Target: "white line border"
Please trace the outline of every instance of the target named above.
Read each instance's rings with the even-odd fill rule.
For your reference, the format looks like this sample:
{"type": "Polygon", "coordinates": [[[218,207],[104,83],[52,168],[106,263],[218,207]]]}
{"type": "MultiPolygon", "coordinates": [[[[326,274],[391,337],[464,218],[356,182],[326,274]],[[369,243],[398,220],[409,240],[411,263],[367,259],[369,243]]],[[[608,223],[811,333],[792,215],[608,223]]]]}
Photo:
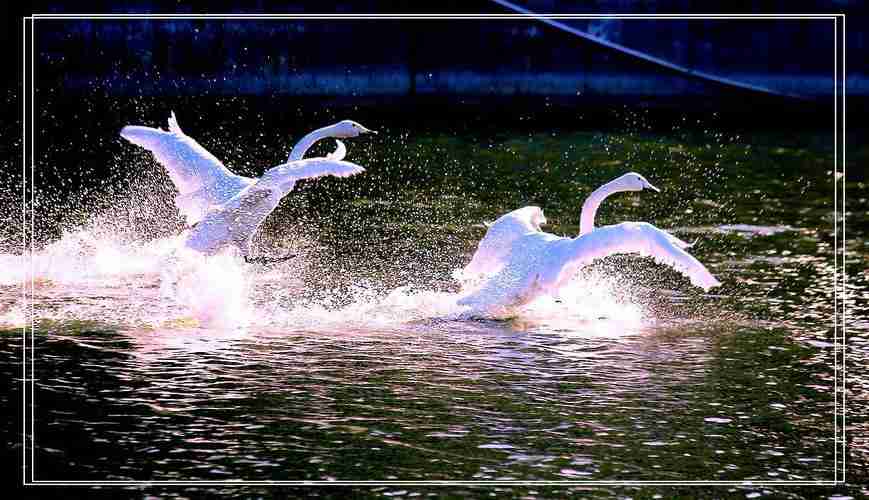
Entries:
{"type": "MultiPolygon", "coordinates": [[[[836,316],[838,309],[838,277],[836,273],[838,266],[838,183],[836,176],[838,157],[838,83],[837,79],[838,71],[838,18],[834,22],[834,46],[833,89],[834,98],[833,102],[834,132],[833,136],[834,152],[834,173],[833,177],[834,197],[834,229],[833,233],[834,245],[834,272],[833,276],[834,286],[833,308],[834,314],[834,325],[837,323],[836,316]]],[[[834,479],[838,479],[838,441],[839,437],[838,428],[838,414],[836,410],[838,406],[838,333],[834,326],[833,358],[834,368],[834,410],[833,414],[834,432],[834,479]]]]}
{"type": "Polygon", "coordinates": [[[156,19],[160,20],[179,19],[242,19],[277,20],[324,20],[347,19],[373,20],[438,19],[450,20],[463,19],[534,19],[538,18],[553,19],[726,19],[818,19],[842,17],[844,13],[778,14],[533,14],[511,13],[476,14],[302,14],[204,14],[96,14],[69,14],[57,13],[43,14],[35,13],[28,17],[35,19],[71,19],[86,20],[109,19],[156,19]]]}
{"type": "Polygon", "coordinates": [[[172,20],[195,19],[224,20],[389,20],[432,19],[436,20],[565,19],[761,19],[772,20],[785,19],[834,20],[834,288],[834,479],[830,481],[715,481],[711,480],[665,481],[626,480],[622,481],[491,481],[439,481],[326,481],[219,480],[69,481],[35,480],[35,410],[30,415],[30,481],[27,480],[27,425],[28,403],[26,384],[30,383],[30,405],[34,404],[35,386],[35,304],[27,299],[26,279],[21,282],[25,307],[30,313],[30,359],[31,377],[27,378],[27,326],[22,327],[23,421],[23,486],[124,486],[239,485],[265,486],[284,485],[312,486],[327,485],[389,485],[422,486],[450,485],[481,486],[513,485],[536,486],[546,485],[563,486],[722,485],[747,486],[787,485],[813,485],[832,486],[844,483],[846,453],[844,396],[845,392],[845,279],[845,141],[845,13],[819,14],[597,14],[296,14],[34,14],[22,18],[22,139],[23,251],[27,249],[26,215],[27,209],[27,108],[30,103],[30,243],[31,295],[34,289],[34,211],[33,202],[36,194],[34,181],[35,155],[35,20],[172,20]],[[841,340],[838,334],[838,232],[839,228],[838,199],[839,184],[835,177],[838,172],[839,86],[839,18],[842,22],[841,38],[842,48],[841,74],[842,78],[841,124],[842,168],[842,281],[841,340]],[[30,79],[27,78],[27,25],[30,29],[30,79]],[[842,390],[841,438],[838,427],[839,420],[838,397],[842,390]],[[842,372],[840,385],[838,355],[840,349],[842,354],[842,372]],[[839,438],[842,446],[842,465],[838,464],[839,438]],[[30,88],[29,102],[24,92],[29,82],[30,88]]]}
{"type": "Polygon", "coordinates": [[[847,459],[848,443],[845,437],[846,425],[845,399],[848,393],[848,389],[845,385],[845,358],[848,352],[845,346],[847,338],[845,334],[845,324],[846,312],[845,307],[848,297],[848,274],[845,269],[845,244],[846,240],[845,231],[845,190],[848,183],[847,172],[845,136],[846,131],[845,116],[847,114],[845,104],[845,92],[848,86],[848,78],[845,68],[846,62],[845,51],[847,43],[845,25],[845,18],[843,14],[842,19],[842,482],[845,483],[845,464],[847,459]]]}
{"type": "MultiPolygon", "coordinates": [[[[28,100],[24,90],[28,85],[26,58],[27,47],[25,38],[27,32],[28,18],[22,18],[22,55],[21,64],[22,86],[22,187],[22,254],[27,255],[28,246],[26,226],[27,220],[27,145],[26,136],[28,100]]],[[[27,399],[27,326],[26,321],[22,327],[22,430],[24,439],[22,445],[22,478],[23,484],[27,484],[27,399]]],[[[22,279],[22,291],[23,309],[28,311],[27,288],[27,280],[22,279]]]]}

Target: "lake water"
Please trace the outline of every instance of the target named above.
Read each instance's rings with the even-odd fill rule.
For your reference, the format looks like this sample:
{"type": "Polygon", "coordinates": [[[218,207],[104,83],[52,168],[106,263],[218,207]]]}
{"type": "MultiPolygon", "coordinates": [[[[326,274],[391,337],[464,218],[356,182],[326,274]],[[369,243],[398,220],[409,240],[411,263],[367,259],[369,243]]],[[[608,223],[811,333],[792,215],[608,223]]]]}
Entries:
{"type": "MultiPolygon", "coordinates": [[[[33,375],[34,480],[295,480],[504,481],[504,494],[557,498],[569,490],[590,496],[696,495],[688,486],[508,485],[507,481],[754,481],[765,485],[726,485],[704,491],[713,496],[806,498],[866,495],[865,486],[809,486],[785,482],[830,481],[844,458],[850,483],[865,481],[869,447],[866,429],[867,364],[867,180],[857,166],[867,155],[862,145],[849,153],[845,293],[834,294],[837,272],[833,195],[835,174],[832,135],[815,131],[746,130],[710,117],[659,122],[647,113],[621,110],[598,130],[588,118],[550,128],[543,114],[496,125],[482,116],[466,122],[418,125],[364,111],[363,125],[382,130],[377,138],[348,141],[349,159],[369,169],[363,176],[303,183],[270,218],[257,241],[257,255],[299,254],[281,265],[248,265],[228,255],[205,259],[175,252],[182,223],[172,207],[171,183],[149,156],[116,138],[117,125],[128,122],[156,125],[168,112],[153,102],[120,103],[111,117],[62,135],[51,123],[38,128],[34,254],[20,254],[20,208],[8,219],[0,270],[0,369],[6,380],[4,437],[13,459],[21,461],[22,328],[30,319],[20,281],[27,280],[35,329],[27,334],[28,376],[33,375]],[[599,213],[600,224],[645,220],[698,244],[691,250],[725,285],[706,294],[684,279],[643,259],[622,256],[604,260],[578,275],[560,301],[540,300],[503,319],[464,320],[452,271],[466,263],[488,220],[528,203],[544,207],[552,233],[576,234],[582,200],[594,187],[631,169],[647,176],[663,193],[621,194],[608,199],[599,213]],[[848,448],[844,457],[834,415],[842,354],[848,358],[848,448]],[[835,349],[834,308],[846,309],[850,336],[845,352],[835,349]]],[[[330,121],[330,115],[305,115],[292,125],[242,100],[225,100],[208,115],[177,109],[182,127],[239,173],[256,174],[285,157],[289,138],[330,121]]],[[[355,492],[400,497],[451,492],[458,496],[489,495],[485,488],[396,485],[355,492]]],[[[163,495],[209,492],[269,495],[269,487],[200,485],[177,491],[149,489],[163,495]]],[[[77,111],[49,99],[46,114],[63,108],[68,124],[77,111]]],[[[336,490],[296,490],[296,494],[345,495],[336,490]]],[[[20,194],[20,179],[7,182],[20,194]]]]}

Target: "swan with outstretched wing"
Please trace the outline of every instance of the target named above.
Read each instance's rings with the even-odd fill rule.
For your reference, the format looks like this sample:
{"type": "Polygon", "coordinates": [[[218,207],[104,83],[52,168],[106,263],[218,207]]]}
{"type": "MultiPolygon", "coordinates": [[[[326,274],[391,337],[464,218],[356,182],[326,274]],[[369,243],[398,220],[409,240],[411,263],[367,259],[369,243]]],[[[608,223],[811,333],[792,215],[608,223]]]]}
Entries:
{"type": "MultiPolygon", "coordinates": [[[[143,126],[131,125],[123,127],[120,134],[126,140],[150,151],[158,162],[164,167],[179,193],[175,198],[176,206],[191,226],[202,220],[210,208],[222,205],[248,187],[255,183],[256,179],[232,173],[224,164],[192,138],[183,132],[173,111],[168,120],[168,129],[164,130],[143,126]]],[[[344,120],[335,124],[313,131],[301,139],[292,150],[289,160],[300,160],[315,142],[328,137],[336,138],[338,144],[336,150],[327,157],[341,161],[346,155],[346,146],[337,138],[348,138],[374,132],[351,120],[344,120]]]]}
{"type": "MultiPolygon", "coordinates": [[[[529,206],[518,209],[502,216],[490,225],[468,265],[455,275],[461,281],[469,281],[489,275],[498,271],[507,263],[512,242],[528,232],[541,231],[541,225],[546,224],[546,220],[540,207],[529,206]]],[[[581,214],[580,235],[594,231],[594,220],[598,208],[605,198],[619,192],[641,191],[647,189],[659,192],[659,189],[654,186],[640,174],[629,172],[603,185],[590,194],[583,204],[581,214]]]]}
{"type": "MultiPolygon", "coordinates": [[[[460,305],[470,306],[475,314],[500,316],[543,295],[555,296],[581,268],[591,264],[596,260],[615,254],[636,254],[653,258],[656,262],[670,267],[688,277],[692,284],[706,290],[720,285],[719,281],[695,258],[685,251],[690,245],[663,230],[644,222],[626,222],[619,224],[592,229],[574,238],[556,236],[533,227],[527,227],[522,235],[513,235],[507,249],[500,249],[501,254],[506,256],[504,263],[497,272],[487,277],[482,286],[459,301],[460,305]]],[[[524,214],[537,207],[526,207],[510,213],[524,214]]]]}

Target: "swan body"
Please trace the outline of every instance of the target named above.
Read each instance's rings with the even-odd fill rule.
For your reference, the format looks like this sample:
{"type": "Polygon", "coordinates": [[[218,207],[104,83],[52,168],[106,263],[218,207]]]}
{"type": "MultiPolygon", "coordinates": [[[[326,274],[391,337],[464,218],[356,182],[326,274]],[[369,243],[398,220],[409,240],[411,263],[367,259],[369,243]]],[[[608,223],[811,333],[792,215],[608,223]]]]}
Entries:
{"type": "Polygon", "coordinates": [[[339,177],[346,177],[363,172],[364,168],[350,162],[327,157],[291,161],[268,170],[260,178],[223,204],[208,211],[200,222],[190,229],[185,241],[186,247],[210,256],[226,247],[235,246],[246,259],[249,255],[251,239],[264,220],[278,205],[281,199],[294,188],[296,182],[303,179],[310,179],[329,175],[339,177]]]}
{"type": "Polygon", "coordinates": [[[487,279],[480,288],[460,300],[458,304],[471,306],[475,312],[499,315],[515,307],[523,305],[543,295],[557,295],[559,290],[583,267],[589,265],[595,260],[614,254],[626,253],[652,257],[657,262],[668,266],[688,277],[692,284],[706,290],[720,285],[719,281],[696,259],[674,242],[672,235],[650,224],[643,222],[627,222],[596,229],[592,232],[575,238],[561,237],[541,231],[530,231],[515,239],[510,249],[507,261],[502,269],[487,279]]]}
{"type": "MultiPolygon", "coordinates": [[[[232,173],[224,164],[192,138],[183,132],[173,111],[168,118],[168,130],[132,125],[123,127],[120,134],[126,140],[150,151],[158,162],[164,167],[179,193],[175,198],[175,204],[190,226],[201,221],[212,207],[222,205],[256,182],[256,179],[232,173]]],[[[319,129],[305,136],[293,149],[290,155],[290,160],[300,160],[315,142],[326,137],[347,138],[374,132],[350,120],[344,120],[333,125],[319,129]]],[[[337,149],[327,157],[336,160],[342,160],[346,154],[346,147],[339,139],[337,149]]]]}
{"type": "Polygon", "coordinates": [[[659,263],[669,266],[687,276],[694,285],[707,290],[721,283],[696,259],[684,250],[692,245],[646,222],[629,222],[598,228],[593,227],[596,210],[605,198],[617,192],[649,189],[660,191],[641,175],[631,172],[621,176],[595,190],[584,202],[581,215],[580,234],[576,238],[562,237],[542,231],[540,227],[546,220],[540,207],[524,207],[504,215],[490,226],[471,261],[462,272],[462,277],[483,275],[484,279],[480,287],[459,301],[459,304],[471,306],[475,312],[499,315],[529,302],[542,295],[556,296],[577,271],[595,260],[614,254],[625,253],[651,257],[659,263]]]}
{"type": "MultiPolygon", "coordinates": [[[[528,232],[541,231],[540,226],[547,222],[540,207],[529,206],[508,213],[502,216],[489,226],[486,233],[480,242],[469,264],[455,276],[462,280],[471,280],[496,272],[506,264],[512,242],[528,232]]],[[[649,190],[661,192],[640,174],[629,172],[603,185],[594,191],[583,203],[581,215],[580,234],[586,234],[594,229],[594,219],[598,208],[605,198],[618,192],[649,190]]]]}

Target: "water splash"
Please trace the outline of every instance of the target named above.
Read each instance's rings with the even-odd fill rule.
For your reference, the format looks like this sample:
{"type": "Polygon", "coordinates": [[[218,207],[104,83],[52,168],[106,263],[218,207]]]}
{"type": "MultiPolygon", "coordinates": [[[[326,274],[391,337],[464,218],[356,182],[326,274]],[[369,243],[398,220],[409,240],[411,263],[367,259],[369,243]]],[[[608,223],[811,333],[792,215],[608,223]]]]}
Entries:
{"type": "MultiPolygon", "coordinates": [[[[372,280],[356,280],[349,289],[329,289],[305,290],[297,275],[315,258],[304,254],[286,264],[264,267],[246,264],[237,254],[229,252],[207,257],[183,248],[183,234],[146,241],[132,241],[103,227],[90,226],[78,231],[67,232],[58,240],[31,254],[0,254],[0,286],[18,290],[17,298],[0,311],[0,323],[19,326],[25,318],[21,304],[20,283],[27,282],[37,305],[35,313],[40,320],[74,320],[99,318],[109,324],[166,328],[204,327],[221,329],[254,328],[332,329],[340,327],[363,329],[390,329],[433,318],[463,319],[468,310],[456,303],[469,291],[447,291],[415,286],[387,287],[372,280]]],[[[639,325],[643,320],[643,310],[631,300],[629,288],[602,273],[585,273],[570,283],[558,301],[548,298],[540,299],[509,314],[529,322],[589,322],[604,318],[617,318],[621,324],[639,325]]]]}
{"type": "MultiPolygon", "coordinates": [[[[283,328],[321,330],[330,328],[395,329],[434,318],[467,319],[467,309],[456,304],[467,292],[457,291],[446,270],[461,262],[465,245],[457,242],[473,235],[430,230],[442,226],[469,227],[465,207],[436,189],[426,195],[439,202],[426,203],[413,194],[397,199],[370,186],[335,184],[335,190],[362,190],[348,194],[353,204],[319,203],[320,212],[309,210],[304,190],[286,201],[292,214],[306,214],[298,218],[272,217],[257,237],[261,254],[286,253],[273,247],[290,247],[300,256],[283,264],[266,266],[248,265],[229,253],[207,258],[184,250],[181,220],[174,211],[170,181],[151,160],[125,155],[117,160],[135,165],[128,181],[115,183],[103,195],[71,200],[77,215],[71,220],[87,220],[83,225],[64,220],[62,235],[26,254],[7,249],[0,253],[0,287],[7,288],[0,298],[0,324],[17,325],[27,316],[22,313],[21,282],[32,282],[38,320],[99,320],[107,325],[140,328],[283,328]],[[342,237],[340,249],[326,238],[321,241],[334,248],[324,252],[303,250],[321,237],[308,217],[341,223],[330,230],[342,237]],[[357,227],[347,222],[374,216],[406,217],[426,230],[406,230],[394,225],[357,227]],[[344,242],[356,231],[371,240],[344,242]],[[367,262],[365,272],[356,267],[361,254],[367,262]],[[386,206],[392,207],[394,213],[383,214],[386,206]],[[377,239],[389,240],[390,244],[378,244],[377,239]]],[[[549,329],[598,323],[613,331],[652,322],[653,318],[624,275],[603,270],[582,273],[563,292],[558,302],[546,297],[498,318],[549,329]]],[[[59,193],[39,210],[63,201],[59,193]]],[[[372,183],[377,184],[377,169],[372,169],[372,183]]]]}
{"type": "Polygon", "coordinates": [[[250,278],[238,256],[227,253],[206,257],[181,249],[172,255],[171,260],[161,274],[161,292],[164,297],[173,298],[183,307],[203,326],[243,326],[249,323],[253,311],[248,299],[248,288],[250,284],[250,278]]]}
{"type": "Polygon", "coordinates": [[[579,324],[590,324],[599,323],[608,331],[628,331],[654,322],[648,311],[636,296],[633,285],[621,278],[609,275],[605,270],[592,269],[575,277],[562,289],[558,300],[548,297],[541,297],[521,310],[520,316],[525,322],[540,323],[550,329],[566,329],[575,328],[579,324]]]}

